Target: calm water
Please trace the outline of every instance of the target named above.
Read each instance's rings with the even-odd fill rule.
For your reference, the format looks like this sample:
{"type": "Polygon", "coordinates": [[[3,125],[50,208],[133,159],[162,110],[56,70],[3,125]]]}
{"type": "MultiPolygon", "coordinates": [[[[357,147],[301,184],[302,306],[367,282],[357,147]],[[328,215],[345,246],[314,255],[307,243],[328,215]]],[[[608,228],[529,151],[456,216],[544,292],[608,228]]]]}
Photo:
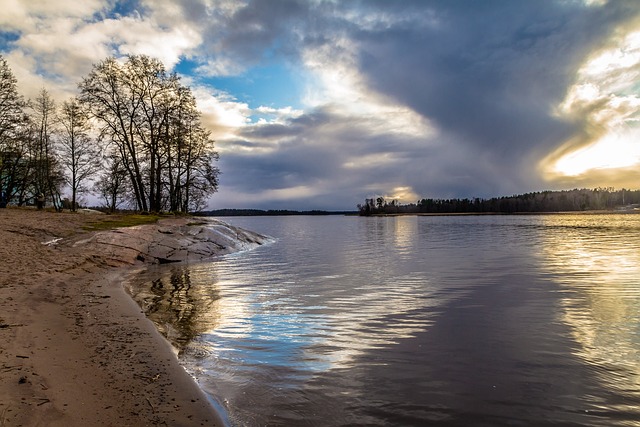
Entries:
{"type": "Polygon", "coordinates": [[[277,426],[572,425],[640,425],[640,215],[552,215],[542,216],[401,217],[391,218],[323,217],[284,217],[226,218],[227,222],[275,237],[276,241],[256,250],[186,267],[171,266],[150,270],[132,289],[148,314],[181,351],[181,358],[203,387],[224,408],[232,426],[277,426]]]}

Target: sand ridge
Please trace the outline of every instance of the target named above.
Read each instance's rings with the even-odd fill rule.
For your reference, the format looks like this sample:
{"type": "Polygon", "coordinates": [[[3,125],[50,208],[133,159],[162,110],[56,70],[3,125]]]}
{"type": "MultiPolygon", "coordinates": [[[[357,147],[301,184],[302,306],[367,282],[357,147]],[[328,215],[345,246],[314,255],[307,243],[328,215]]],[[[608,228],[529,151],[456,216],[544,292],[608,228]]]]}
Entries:
{"type": "Polygon", "coordinates": [[[142,264],[136,250],[120,251],[91,241],[93,234],[81,230],[89,220],[87,215],[15,209],[0,209],[0,427],[9,426],[214,426],[224,424],[203,393],[180,366],[171,348],[123,289],[122,284],[142,264]]]}

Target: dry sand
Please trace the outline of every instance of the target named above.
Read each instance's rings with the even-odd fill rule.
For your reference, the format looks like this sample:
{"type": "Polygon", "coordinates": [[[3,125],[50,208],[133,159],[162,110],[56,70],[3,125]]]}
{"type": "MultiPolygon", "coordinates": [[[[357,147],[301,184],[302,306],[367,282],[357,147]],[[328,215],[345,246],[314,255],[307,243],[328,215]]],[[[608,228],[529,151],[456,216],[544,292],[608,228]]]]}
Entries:
{"type": "Polygon", "coordinates": [[[82,230],[82,225],[94,219],[90,214],[55,213],[26,209],[0,209],[0,426],[138,426],[157,425],[180,426],[209,426],[222,425],[221,419],[202,392],[179,364],[169,345],[124,291],[122,283],[135,267],[142,268],[133,251],[109,252],[94,244],[72,245],[90,237],[91,233],[82,230]],[[42,244],[61,238],[56,244],[42,244]]]}

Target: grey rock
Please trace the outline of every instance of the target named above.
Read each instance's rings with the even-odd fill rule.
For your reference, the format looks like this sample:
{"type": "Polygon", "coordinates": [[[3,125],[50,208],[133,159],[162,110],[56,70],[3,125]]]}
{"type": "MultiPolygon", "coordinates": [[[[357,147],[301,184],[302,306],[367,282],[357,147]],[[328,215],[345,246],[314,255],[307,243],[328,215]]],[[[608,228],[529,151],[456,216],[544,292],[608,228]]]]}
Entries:
{"type": "Polygon", "coordinates": [[[130,263],[141,261],[148,263],[166,263],[192,261],[200,261],[222,255],[252,249],[273,240],[272,238],[227,224],[221,221],[207,218],[171,218],[162,220],[155,224],[123,228],[95,233],[91,238],[76,243],[75,246],[85,244],[96,245],[111,258],[130,263]]]}

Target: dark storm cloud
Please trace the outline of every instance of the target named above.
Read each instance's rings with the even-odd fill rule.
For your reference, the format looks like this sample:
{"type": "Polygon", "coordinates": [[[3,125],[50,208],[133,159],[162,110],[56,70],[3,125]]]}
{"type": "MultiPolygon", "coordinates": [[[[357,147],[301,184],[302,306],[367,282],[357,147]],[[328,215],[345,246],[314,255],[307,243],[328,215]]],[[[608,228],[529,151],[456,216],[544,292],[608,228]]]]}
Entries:
{"type": "Polygon", "coordinates": [[[617,24],[628,18],[630,12],[638,13],[637,2],[616,2],[603,8],[589,8],[577,2],[547,2],[505,1],[455,2],[420,2],[425,8],[436,7],[438,23],[431,28],[416,30],[409,26],[399,26],[383,31],[361,32],[357,35],[361,48],[360,69],[373,87],[430,118],[445,132],[455,135],[457,142],[484,148],[492,153],[496,161],[515,162],[533,148],[542,145],[549,148],[575,130],[551,116],[550,110],[562,100],[577,68],[594,45],[606,38],[617,24]]]}
{"type": "Polygon", "coordinates": [[[357,70],[371,90],[422,115],[438,130],[437,136],[420,138],[367,132],[367,118],[360,124],[354,116],[346,119],[332,110],[311,111],[285,125],[255,127],[243,133],[245,139],[286,141],[268,155],[257,156],[228,154],[229,167],[247,165],[254,170],[233,182],[247,189],[263,183],[282,189],[296,180],[302,185],[329,179],[342,187],[341,193],[360,198],[376,183],[380,183],[380,192],[393,186],[410,186],[419,195],[441,197],[482,197],[538,190],[544,185],[537,169],[539,160],[572,135],[580,132],[579,123],[570,123],[553,115],[553,109],[564,99],[567,89],[575,80],[577,70],[591,52],[604,44],[618,26],[638,15],[640,9],[636,1],[614,1],[605,6],[593,6],[580,1],[380,1],[310,2],[284,1],[251,1],[230,18],[223,44],[241,60],[250,61],[268,52],[286,52],[292,61],[306,49],[323,46],[340,54],[339,38],[348,39],[354,47],[357,70]],[[377,154],[392,159],[375,167],[350,169],[344,166],[350,160],[377,154]]]}
{"type": "MultiPolygon", "coordinates": [[[[225,152],[220,161],[221,170],[234,172],[221,178],[222,200],[229,194],[253,195],[254,199],[243,200],[242,205],[261,208],[326,209],[353,209],[368,192],[382,192],[369,187],[378,182],[381,188],[390,185],[401,186],[406,180],[405,174],[414,163],[425,164],[420,160],[436,152],[421,140],[408,136],[403,137],[371,129],[371,120],[344,116],[328,108],[320,108],[310,113],[292,120],[285,126],[278,124],[266,124],[247,127],[240,132],[242,140],[226,142],[225,152]],[[289,197],[282,193],[282,199],[261,197],[266,190],[284,190],[301,186],[310,188],[308,194],[289,197]],[[369,158],[373,160],[388,155],[393,156],[393,161],[357,166],[359,161],[369,158]],[[261,141],[256,146],[249,146],[246,141],[261,141]]],[[[425,175],[422,170],[416,177],[425,175]]]]}
{"type": "Polygon", "coordinates": [[[285,0],[267,1],[255,0],[244,3],[232,13],[226,8],[213,7],[203,14],[197,0],[191,0],[183,5],[186,10],[185,14],[189,16],[202,27],[202,33],[205,40],[203,47],[204,52],[213,56],[228,57],[246,67],[264,63],[271,60],[280,55],[291,56],[296,56],[299,47],[297,30],[302,29],[305,25],[307,17],[311,16],[310,5],[307,1],[285,0]]]}

